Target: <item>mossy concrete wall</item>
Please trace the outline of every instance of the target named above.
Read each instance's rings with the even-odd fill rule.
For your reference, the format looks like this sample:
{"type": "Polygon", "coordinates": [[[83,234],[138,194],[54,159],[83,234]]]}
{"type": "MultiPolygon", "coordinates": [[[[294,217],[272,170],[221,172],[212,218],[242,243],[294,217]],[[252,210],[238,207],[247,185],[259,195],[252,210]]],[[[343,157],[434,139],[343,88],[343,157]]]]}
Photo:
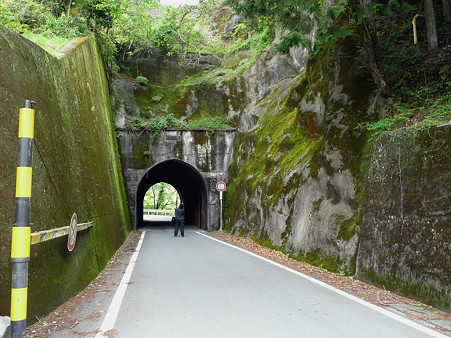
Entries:
{"type": "Polygon", "coordinates": [[[357,264],[357,274],[358,278],[370,281],[382,286],[445,308],[450,308],[451,290],[451,199],[450,195],[451,179],[451,124],[442,126],[419,129],[409,129],[383,133],[374,141],[367,178],[365,184],[365,195],[363,203],[363,217],[360,232],[360,243],[357,264]]]}
{"type": "Polygon", "coordinates": [[[14,221],[15,199],[15,173],[17,161],[17,144],[18,114],[26,99],[36,101],[35,134],[36,145],[33,149],[33,177],[31,211],[32,232],[69,225],[71,213],[77,213],[79,222],[94,221],[94,227],[78,233],[74,252],[69,252],[66,247],[67,237],[53,240],[32,246],[29,270],[28,318],[30,323],[43,316],[82,289],[97,275],[127,236],[130,228],[119,158],[114,133],[108,87],[102,60],[94,39],[81,39],[68,46],[63,53],[55,57],[21,36],[0,26],[0,156],[1,160],[0,175],[0,315],[9,315],[11,271],[10,256],[11,230],[14,221]],[[43,161],[38,153],[39,148],[43,161]]]}

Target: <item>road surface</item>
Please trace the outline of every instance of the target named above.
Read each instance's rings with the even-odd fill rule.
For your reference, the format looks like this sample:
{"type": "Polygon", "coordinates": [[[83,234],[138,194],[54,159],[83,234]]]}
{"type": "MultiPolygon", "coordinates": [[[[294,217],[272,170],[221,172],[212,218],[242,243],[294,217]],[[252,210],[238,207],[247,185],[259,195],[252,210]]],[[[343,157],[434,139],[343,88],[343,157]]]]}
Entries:
{"type": "Polygon", "coordinates": [[[114,337],[216,337],[367,337],[430,337],[427,330],[415,323],[408,325],[395,319],[389,314],[382,313],[322,286],[286,269],[205,236],[189,228],[185,232],[185,237],[173,237],[173,227],[151,228],[146,232],[129,281],[125,285],[123,297],[115,297],[102,326],[102,330],[114,333],[114,337]],[[117,309],[117,317],[112,314],[117,309]]]}

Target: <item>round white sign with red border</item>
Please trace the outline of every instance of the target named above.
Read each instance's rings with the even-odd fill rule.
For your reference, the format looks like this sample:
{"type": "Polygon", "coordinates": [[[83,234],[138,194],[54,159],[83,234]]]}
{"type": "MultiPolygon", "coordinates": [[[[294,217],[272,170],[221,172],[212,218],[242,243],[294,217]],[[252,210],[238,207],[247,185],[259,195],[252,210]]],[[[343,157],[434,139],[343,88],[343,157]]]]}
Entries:
{"type": "Polygon", "coordinates": [[[75,246],[77,233],[77,223],[78,221],[76,213],[74,213],[71,218],[69,233],[67,244],[67,249],[72,252],[75,246]]]}
{"type": "Polygon", "coordinates": [[[226,189],[226,183],[222,181],[218,181],[220,182],[217,182],[216,187],[217,191],[225,191],[226,189]]]}

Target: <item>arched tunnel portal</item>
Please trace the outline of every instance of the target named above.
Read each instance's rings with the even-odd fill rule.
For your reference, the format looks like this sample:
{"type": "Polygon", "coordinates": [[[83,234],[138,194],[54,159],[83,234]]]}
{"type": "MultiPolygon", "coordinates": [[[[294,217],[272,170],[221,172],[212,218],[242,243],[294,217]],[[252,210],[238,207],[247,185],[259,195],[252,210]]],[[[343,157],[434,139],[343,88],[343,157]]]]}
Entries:
{"type": "Polygon", "coordinates": [[[185,221],[187,225],[193,225],[207,230],[208,211],[207,202],[207,186],[204,179],[196,168],[186,162],[176,159],[169,159],[161,162],[150,168],[140,181],[136,193],[136,228],[143,226],[143,203],[144,197],[148,189],[155,184],[162,182],[172,185],[178,192],[185,207],[185,221]]]}

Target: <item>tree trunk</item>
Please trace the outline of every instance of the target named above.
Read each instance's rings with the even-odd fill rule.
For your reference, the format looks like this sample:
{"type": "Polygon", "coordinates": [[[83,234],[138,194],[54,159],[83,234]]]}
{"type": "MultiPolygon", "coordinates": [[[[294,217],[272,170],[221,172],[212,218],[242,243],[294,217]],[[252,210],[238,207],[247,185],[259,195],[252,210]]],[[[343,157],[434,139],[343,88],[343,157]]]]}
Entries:
{"type": "Polygon", "coordinates": [[[433,0],[425,0],[424,2],[425,8],[426,28],[427,34],[428,50],[434,52],[438,52],[438,42],[436,26],[434,9],[433,6],[433,0]]]}
{"type": "Polygon", "coordinates": [[[70,0],[67,12],[67,17],[69,18],[71,13],[72,1],[73,0],[70,0]]]}
{"type": "Polygon", "coordinates": [[[442,0],[443,8],[443,14],[445,18],[447,21],[451,21],[451,1],[449,0],[442,0]]]}
{"type": "Polygon", "coordinates": [[[380,45],[378,41],[377,30],[375,21],[373,16],[371,12],[371,8],[373,0],[360,0],[361,5],[367,17],[364,23],[365,29],[370,39],[372,48],[372,52],[375,64],[377,68],[380,78],[378,82],[383,91],[387,90],[386,86],[387,84],[384,66],[382,59],[382,55],[380,45]]]}

